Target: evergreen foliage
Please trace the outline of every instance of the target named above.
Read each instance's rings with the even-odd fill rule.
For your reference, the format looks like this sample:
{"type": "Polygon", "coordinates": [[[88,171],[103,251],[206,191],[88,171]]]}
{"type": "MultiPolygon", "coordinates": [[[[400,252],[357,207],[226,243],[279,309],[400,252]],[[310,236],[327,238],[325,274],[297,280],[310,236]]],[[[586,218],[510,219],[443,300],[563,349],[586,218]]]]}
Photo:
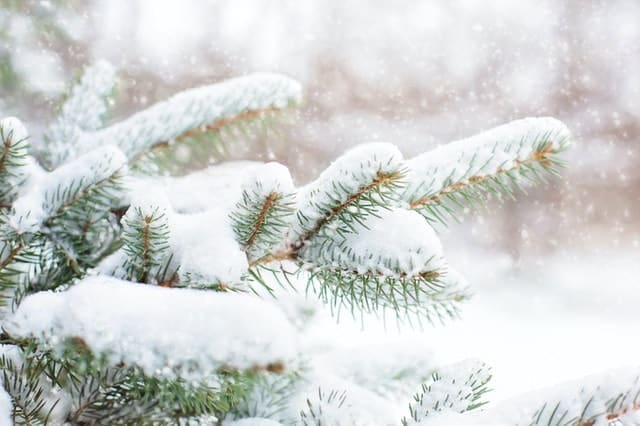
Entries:
{"type": "MultiPolygon", "coordinates": [[[[300,292],[327,304],[337,316],[344,308],[365,323],[372,314],[417,324],[445,321],[456,316],[469,294],[467,283],[447,262],[432,222],[445,222],[460,209],[486,201],[487,194],[511,195],[527,183],[538,183],[563,164],[557,155],[569,146],[569,132],[563,124],[551,118],[524,119],[406,160],[394,145],[379,143],[360,145],[340,157],[315,180],[296,190],[286,167],[273,163],[246,169],[241,182],[232,174],[233,197],[208,200],[205,210],[185,207],[176,192],[156,196],[159,169],[184,174],[186,165],[201,168],[221,153],[220,138],[239,144],[252,138],[247,126],[301,104],[301,86],[285,75],[257,74],[182,92],[123,121],[105,126],[115,82],[115,71],[102,61],[88,69],[62,105],[58,118],[48,129],[44,152],[33,159],[26,132],[17,118],[0,121],[1,154],[0,161],[0,300],[2,307],[1,382],[11,403],[11,421],[17,424],[266,424],[267,418],[284,424],[386,423],[427,424],[442,412],[480,412],[491,375],[487,366],[473,361],[442,368],[431,365],[396,366],[393,387],[367,389],[367,379],[349,388],[346,379],[319,377],[313,360],[300,360],[293,336],[303,332],[307,311],[277,305],[286,293],[300,292]],[[406,384],[408,375],[425,381],[409,407],[409,417],[381,418],[374,412],[391,393],[406,407],[412,390],[406,384]]],[[[618,393],[601,412],[575,417],[560,403],[537,410],[538,419],[570,419],[576,426],[637,409],[637,394],[618,393]]],[[[223,190],[222,185],[206,193],[206,197],[223,190]]]]}

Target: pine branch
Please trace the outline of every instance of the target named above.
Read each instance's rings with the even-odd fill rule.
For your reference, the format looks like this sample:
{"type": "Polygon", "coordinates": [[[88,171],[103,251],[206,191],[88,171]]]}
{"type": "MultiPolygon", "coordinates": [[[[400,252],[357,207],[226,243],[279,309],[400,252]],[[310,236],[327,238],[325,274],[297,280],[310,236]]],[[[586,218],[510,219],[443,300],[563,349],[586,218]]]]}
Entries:
{"type": "Polygon", "coordinates": [[[570,135],[566,127],[558,121],[550,118],[520,119],[476,136],[449,144],[421,155],[409,161],[410,172],[410,183],[405,192],[404,197],[410,208],[416,210],[429,220],[446,223],[448,216],[455,217],[457,209],[483,204],[489,194],[513,196],[514,189],[522,189],[525,182],[536,184],[544,181],[546,173],[555,174],[564,163],[557,156],[568,147],[570,135]]]}
{"type": "Polygon", "coordinates": [[[56,119],[49,129],[45,136],[47,144],[45,159],[49,167],[54,168],[82,153],[84,148],[78,145],[82,132],[96,131],[102,127],[110,107],[110,98],[114,90],[116,79],[115,70],[113,66],[105,61],[99,61],[85,69],[80,81],[72,87],[68,97],[61,106],[60,112],[56,119]]]}
{"type": "Polygon", "coordinates": [[[466,417],[475,424],[517,424],[562,426],[566,425],[581,426],[635,424],[640,413],[640,374],[637,368],[624,368],[590,376],[582,379],[513,398],[478,412],[469,413],[466,417]]]}
{"type": "Polygon", "coordinates": [[[414,398],[415,402],[409,406],[410,414],[410,419],[404,418],[401,423],[405,426],[412,424],[419,424],[433,414],[442,411],[450,411],[462,413],[476,409],[487,403],[480,399],[489,391],[488,384],[491,378],[490,368],[483,363],[474,360],[470,360],[435,371],[432,375],[430,382],[423,384],[422,389],[414,398]]]}
{"type": "Polygon", "coordinates": [[[282,244],[286,232],[289,226],[289,221],[293,211],[293,185],[288,171],[285,167],[275,163],[270,163],[261,167],[243,183],[241,199],[230,214],[231,222],[237,240],[244,249],[250,263],[258,263],[263,258],[270,255],[278,245],[282,244]]]}
{"type": "MultiPolygon", "coordinates": [[[[283,252],[289,252],[291,257],[299,257],[304,260],[311,260],[304,254],[305,246],[314,240],[318,242],[338,240],[351,233],[369,217],[378,215],[381,210],[389,209],[393,204],[399,191],[402,187],[405,174],[401,155],[393,145],[380,143],[361,145],[346,153],[325,170],[318,179],[307,186],[298,194],[295,219],[289,232],[289,247],[283,252]]],[[[274,254],[274,258],[280,258],[279,254],[274,254]]]]}
{"type": "Polygon", "coordinates": [[[7,356],[5,347],[4,352],[0,357],[0,369],[2,373],[2,383],[6,391],[11,397],[13,405],[12,420],[16,425],[47,425],[52,412],[60,401],[51,397],[50,392],[51,384],[45,382],[48,370],[51,366],[46,358],[37,354],[30,354],[28,350],[20,351],[16,349],[11,356],[7,356]]]}
{"type": "Polygon", "coordinates": [[[19,188],[26,179],[26,170],[29,147],[28,136],[26,130],[20,121],[14,118],[5,118],[0,121],[0,140],[1,144],[0,161],[0,205],[7,206],[12,202],[19,188]]]}
{"type": "Polygon", "coordinates": [[[275,108],[245,112],[231,118],[223,118],[211,124],[190,130],[176,138],[156,144],[150,150],[141,153],[131,160],[134,170],[144,173],[168,173],[174,175],[184,174],[186,170],[190,171],[203,169],[215,163],[237,157],[248,152],[250,145],[258,139],[272,133],[273,138],[277,137],[277,125],[285,118],[292,106],[283,109],[275,108]]]}
{"type": "Polygon", "coordinates": [[[302,378],[297,372],[279,373],[258,372],[252,377],[251,385],[238,403],[233,408],[232,412],[235,417],[242,418],[266,418],[276,420],[286,424],[295,424],[295,420],[288,418],[287,410],[291,400],[299,389],[299,385],[302,378]]]}
{"type": "Polygon", "coordinates": [[[4,212],[0,212],[0,311],[3,316],[17,305],[31,285],[31,274],[40,262],[40,257],[42,246],[42,238],[37,235],[23,235],[16,232],[13,226],[11,214],[4,212]]]}
{"type": "Polygon", "coordinates": [[[389,312],[399,321],[435,323],[458,317],[461,303],[470,297],[465,288],[460,286],[458,282],[449,280],[438,272],[432,271],[410,277],[395,277],[320,267],[310,273],[309,287],[325,303],[329,305],[333,313],[339,316],[341,309],[346,308],[354,317],[357,312],[375,314],[385,319],[389,312]]]}
{"type": "MultiPolygon", "coordinates": [[[[64,215],[67,210],[73,209],[84,202],[89,203],[96,203],[97,210],[101,210],[107,206],[111,207],[121,196],[120,192],[119,177],[126,169],[126,160],[121,152],[113,146],[104,146],[86,154],[48,174],[43,180],[42,185],[35,186],[27,193],[18,198],[13,205],[12,221],[19,232],[24,233],[34,233],[38,231],[46,224],[50,226],[51,220],[64,215]]],[[[75,228],[79,225],[74,223],[75,228]]]]}
{"type": "Polygon", "coordinates": [[[124,252],[127,256],[125,267],[127,274],[127,279],[137,282],[145,283],[161,281],[162,267],[167,264],[167,259],[170,255],[168,218],[166,212],[157,207],[143,209],[139,206],[131,206],[123,218],[123,231],[122,235],[124,252]]]}
{"type": "Polygon", "coordinates": [[[215,130],[226,124],[239,123],[243,118],[248,119],[272,110],[281,110],[301,102],[301,87],[297,82],[287,77],[275,74],[255,74],[212,85],[185,91],[136,114],[124,121],[98,131],[82,134],[79,143],[88,150],[106,144],[114,144],[120,147],[129,159],[134,159],[158,145],[163,146],[185,135],[191,136],[200,129],[206,130],[210,125],[215,130]]]}
{"type": "Polygon", "coordinates": [[[307,407],[300,412],[300,424],[307,426],[320,426],[338,424],[345,422],[351,423],[356,421],[353,418],[349,419],[349,405],[347,401],[347,395],[345,391],[332,390],[328,394],[319,388],[317,398],[311,399],[306,399],[307,407]]]}

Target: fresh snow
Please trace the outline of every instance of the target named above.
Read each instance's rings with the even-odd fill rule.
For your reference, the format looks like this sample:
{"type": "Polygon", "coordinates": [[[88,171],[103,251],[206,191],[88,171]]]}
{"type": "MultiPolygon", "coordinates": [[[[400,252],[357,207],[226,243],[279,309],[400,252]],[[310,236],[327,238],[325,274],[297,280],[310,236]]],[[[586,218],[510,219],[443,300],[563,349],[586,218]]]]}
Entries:
{"type": "Polygon", "coordinates": [[[132,196],[139,193],[144,193],[150,190],[155,191],[162,190],[169,201],[173,210],[178,213],[199,213],[214,207],[231,210],[241,195],[241,187],[248,174],[253,174],[255,169],[263,168],[263,163],[248,161],[235,161],[220,164],[179,177],[167,176],[152,177],[142,176],[135,176],[129,184],[132,196]]]}
{"type": "Polygon", "coordinates": [[[77,145],[86,151],[107,144],[114,144],[122,149],[128,158],[132,158],[154,144],[165,141],[170,142],[187,131],[209,125],[223,119],[227,119],[246,112],[274,108],[281,109],[290,104],[301,103],[302,91],[300,83],[284,75],[265,73],[258,73],[228,80],[221,83],[183,91],[138,113],[123,121],[98,131],[81,134],[77,145]]]}
{"type": "Polygon", "coordinates": [[[175,214],[171,216],[170,229],[170,243],[174,254],[179,261],[181,280],[211,284],[219,282],[226,285],[238,284],[248,268],[248,263],[246,255],[235,239],[227,210],[213,208],[205,212],[181,215],[175,214]]]}
{"type": "Polygon", "coordinates": [[[297,200],[296,220],[293,225],[289,237],[293,242],[310,230],[329,213],[330,207],[346,202],[350,195],[354,194],[363,186],[371,183],[376,177],[379,172],[387,173],[396,172],[403,168],[403,157],[397,147],[388,143],[371,143],[360,145],[348,151],[332,163],[328,168],[323,171],[317,179],[300,189],[297,200]]]}
{"type": "Polygon", "coordinates": [[[77,144],[77,140],[83,131],[95,131],[102,127],[104,119],[109,109],[109,97],[114,89],[116,82],[116,69],[109,63],[101,59],[85,69],[84,73],[78,84],[72,87],[70,95],[65,101],[58,116],[49,129],[47,134],[48,142],[47,148],[53,161],[56,166],[68,159],[74,157],[81,148],[77,144]]]}
{"type": "Polygon", "coordinates": [[[13,142],[20,141],[28,138],[28,133],[26,128],[20,120],[15,117],[7,117],[0,120],[0,129],[2,129],[2,135],[6,138],[10,135],[13,142]]]}
{"type": "Polygon", "coordinates": [[[469,179],[493,175],[500,170],[508,170],[514,167],[516,162],[527,161],[541,142],[550,142],[553,150],[560,150],[568,144],[569,132],[564,123],[549,117],[520,119],[494,128],[474,136],[447,144],[417,156],[407,161],[410,170],[408,187],[406,193],[409,200],[415,200],[433,195],[449,186],[465,182],[469,179]]]}
{"type": "Polygon", "coordinates": [[[425,381],[430,390],[424,394],[420,388],[421,397],[420,401],[412,402],[415,418],[411,424],[420,424],[424,420],[441,411],[448,411],[460,413],[465,412],[474,402],[474,387],[480,387],[482,383],[488,382],[491,376],[491,369],[480,361],[470,359],[438,369],[432,378],[425,381]]]}
{"type": "Polygon", "coordinates": [[[596,425],[618,424],[623,425],[635,425],[640,423],[640,412],[637,406],[637,396],[640,392],[640,367],[626,367],[589,376],[576,381],[557,385],[551,388],[530,392],[488,407],[485,411],[473,412],[468,415],[479,426],[510,426],[516,424],[530,424],[535,417],[537,425],[557,424],[561,418],[564,422],[593,419],[596,425]],[[621,414],[616,420],[607,419],[607,415],[612,412],[621,414]],[[542,414],[538,411],[544,408],[542,414]],[[615,408],[611,410],[612,403],[615,408]]]}
{"type": "Polygon", "coordinates": [[[43,222],[72,199],[76,194],[88,189],[97,183],[107,180],[118,172],[126,169],[127,161],[122,152],[115,146],[106,145],[87,153],[49,173],[41,175],[37,182],[32,182],[26,192],[13,203],[12,223],[15,229],[20,232],[35,232],[43,222]]]}
{"type": "Polygon", "coordinates": [[[287,194],[293,193],[294,189],[294,185],[289,171],[287,167],[276,162],[271,162],[252,168],[248,172],[242,184],[242,191],[254,192],[259,196],[265,197],[273,192],[287,194]]]}
{"type": "MultiPolygon", "coordinates": [[[[193,287],[206,286],[219,283],[232,286],[239,285],[249,266],[245,253],[235,239],[227,208],[230,202],[220,201],[225,208],[214,207],[216,199],[207,200],[206,210],[197,212],[180,214],[173,211],[171,202],[162,185],[143,185],[138,181],[129,196],[131,204],[129,210],[138,208],[150,213],[156,209],[166,215],[169,234],[169,246],[173,264],[180,267],[178,272],[181,282],[193,287]]],[[[97,267],[98,272],[122,278],[127,277],[124,267],[127,256],[123,247],[103,260],[97,267]]],[[[128,212],[123,219],[123,225],[127,226],[128,212]]],[[[237,195],[237,190],[231,192],[237,195]]]]}
{"type": "Polygon", "coordinates": [[[84,279],[65,292],[43,292],[28,296],[5,324],[6,331],[15,336],[39,338],[56,348],[68,338],[79,337],[95,352],[106,354],[112,364],[122,363],[140,366],[146,374],[171,376],[177,373],[186,378],[197,379],[222,367],[244,369],[276,362],[286,362],[296,354],[296,344],[294,332],[283,313],[263,300],[249,294],[208,292],[189,289],[172,289],[127,282],[104,276],[92,276],[84,279]]]}
{"type": "Polygon", "coordinates": [[[361,273],[375,272],[388,276],[396,277],[405,276],[414,276],[421,272],[436,270],[444,266],[442,245],[434,230],[421,215],[414,211],[396,208],[389,210],[382,210],[377,217],[371,216],[361,225],[356,225],[357,231],[349,234],[345,237],[343,243],[332,245],[330,249],[320,247],[315,250],[311,246],[309,250],[313,257],[317,259],[322,263],[355,270],[361,273]]]}

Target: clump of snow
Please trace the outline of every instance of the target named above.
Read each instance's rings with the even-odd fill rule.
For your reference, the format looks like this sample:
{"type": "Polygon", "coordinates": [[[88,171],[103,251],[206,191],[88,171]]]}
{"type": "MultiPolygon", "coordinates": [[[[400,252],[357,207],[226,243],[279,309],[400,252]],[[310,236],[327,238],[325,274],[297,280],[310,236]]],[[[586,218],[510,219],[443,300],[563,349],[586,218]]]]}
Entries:
{"type": "Polygon", "coordinates": [[[540,143],[549,143],[553,151],[561,150],[568,145],[570,134],[566,126],[558,120],[550,117],[520,119],[492,129],[474,136],[447,144],[413,158],[407,161],[410,171],[406,196],[410,201],[434,195],[449,186],[466,182],[470,179],[493,175],[500,170],[509,170],[519,162],[530,160],[540,143]]]}
{"type": "Polygon", "coordinates": [[[271,162],[250,169],[247,173],[247,175],[242,184],[242,190],[249,192],[256,193],[256,195],[265,197],[274,192],[288,194],[294,192],[294,185],[289,171],[287,167],[281,164],[275,162],[271,162]]]}
{"type": "Polygon", "coordinates": [[[357,146],[345,153],[324,170],[317,179],[301,189],[298,194],[296,219],[294,222],[289,237],[293,242],[303,236],[331,213],[331,208],[339,205],[345,202],[362,187],[372,183],[377,177],[379,173],[390,173],[397,172],[403,168],[403,160],[402,155],[394,145],[387,143],[370,143],[357,146]]]}
{"type": "Polygon", "coordinates": [[[239,283],[248,266],[246,255],[237,242],[228,215],[228,211],[216,208],[200,213],[177,215],[172,215],[170,224],[171,246],[176,259],[179,259],[180,267],[179,273],[182,280],[210,284],[218,283],[231,284],[239,283]]]}
{"type": "Polygon", "coordinates": [[[42,292],[27,297],[5,325],[6,330],[14,336],[38,338],[56,347],[67,338],[80,337],[94,352],[105,354],[114,365],[120,362],[141,367],[147,375],[171,375],[178,373],[183,377],[196,379],[223,367],[244,369],[276,362],[285,362],[295,356],[296,346],[294,331],[284,315],[276,308],[250,294],[207,292],[189,289],[171,289],[127,282],[104,276],[87,277],[64,293],[42,292]]]}
{"type": "Polygon", "coordinates": [[[166,193],[166,192],[157,186],[137,186],[131,189],[128,198],[130,208],[137,208],[149,213],[157,209],[162,210],[165,214],[169,214],[171,209],[171,205],[166,193]]]}
{"type": "MultiPolygon", "coordinates": [[[[219,283],[229,285],[239,284],[248,268],[247,256],[236,240],[230,221],[229,214],[231,207],[239,195],[240,184],[235,173],[227,184],[220,187],[209,184],[208,172],[196,178],[178,178],[162,179],[158,183],[146,178],[135,180],[131,183],[132,189],[128,195],[131,212],[140,208],[150,213],[156,210],[166,216],[169,234],[169,244],[172,268],[179,267],[178,273],[181,282],[191,287],[208,286],[219,283]],[[188,194],[196,193],[202,196],[197,205],[187,201],[183,191],[189,190],[188,194]],[[175,211],[176,206],[190,213],[179,213],[175,211]]],[[[101,273],[112,275],[122,278],[126,277],[124,266],[127,259],[126,252],[122,248],[101,262],[97,269],[101,273]]],[[[126,214],[123,219],[126,227],[126,214]]]]}
{"type": "Polygon", "coordinates": [[[414,276],[421,272],[436,270],[444,265],[442,245],[434,230],[421,215],[414,211],[396,208],[381,211],[378,216],[371,216],[361,225],[355,225],[356,231],[345,236],[344,240],[334,244],[310,245],[304,252],[322,263],[350,269],[362,274],[374,272],[393,277],[414,276]]]}
{"type": "Polygon", "coordinates": [[[240,196],[242,183],[248,174],[252,174],[254,169],[263,167],[263,163],[248,161],[236,161],[215,165],[183,176],[175,177],[155,177],[135,176],[129,185],[132,189],[132,194],[146,191],[152,188],[161,188],[167,196],[174,211],[178,213],[193,213],[202,212],[214,207],[231,210],[240,196]]]}
{"type": "Polygon", "coordinates": [[[188,131],[209,125],[219,120],[230,118],[249,111],[276,108],[281,109],[290,104],[301,103],[302,91],[300,83],[288,77],[279,74],[260,73],[228,80],[221,83],[183,91],[136,114],[121,122],[95,132],[83,133],[79,139],[79,147],[89,149],[106,144],[118,145],[130,159],[158,142],[171,141],[188,131]]]}

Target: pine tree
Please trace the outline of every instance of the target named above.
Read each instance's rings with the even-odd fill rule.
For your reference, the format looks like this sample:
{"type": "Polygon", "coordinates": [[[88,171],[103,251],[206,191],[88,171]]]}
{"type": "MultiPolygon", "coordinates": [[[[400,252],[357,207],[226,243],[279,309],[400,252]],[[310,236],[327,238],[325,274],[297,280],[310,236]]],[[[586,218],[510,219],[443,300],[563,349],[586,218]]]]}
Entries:
{"type": "Polygon", "coordinates": [[[299,83],[283,75],[257,74],[185,91],[115,124],[105,125],[117,73],[104,61],[89,67],[69,94],[45,136],[44,150],[35,157],[25,128],[15,117],[1,120],[0,194],[1,202],[0,301],[2,305],[2,335],[0,412],[8,424],[222,424],[249,425],[300,424],[563,424],[583,426],[630,419],[639,410],[639,372],[620,371],[543,394],[535,394],[495,408],[485,404],[491,376],[490,366],[475,360],[439,368],[421,350],[387,350],[388,358],[367,350],[365,364],[349,356],[320,362],[299,341],[320,300],[339,318],[350,314],[365,324],[373,315],[405,327],[454,319],[471,292],[464,278],[448,265],[434,227],[456,218],[462,209],[479,206],[492,197],[512,196],[527,184],[542,182],[562,166],[560,155],[570,144],[570,133],[562,123],[552,118],[525,118],[406,160],[394,145],[382,143],[363,144],[345,153],[309,184],[296,188],[286,167],[276,163],[208,164],[225,160],[226,145],[241,142],[303,101],[299,83]]]}

